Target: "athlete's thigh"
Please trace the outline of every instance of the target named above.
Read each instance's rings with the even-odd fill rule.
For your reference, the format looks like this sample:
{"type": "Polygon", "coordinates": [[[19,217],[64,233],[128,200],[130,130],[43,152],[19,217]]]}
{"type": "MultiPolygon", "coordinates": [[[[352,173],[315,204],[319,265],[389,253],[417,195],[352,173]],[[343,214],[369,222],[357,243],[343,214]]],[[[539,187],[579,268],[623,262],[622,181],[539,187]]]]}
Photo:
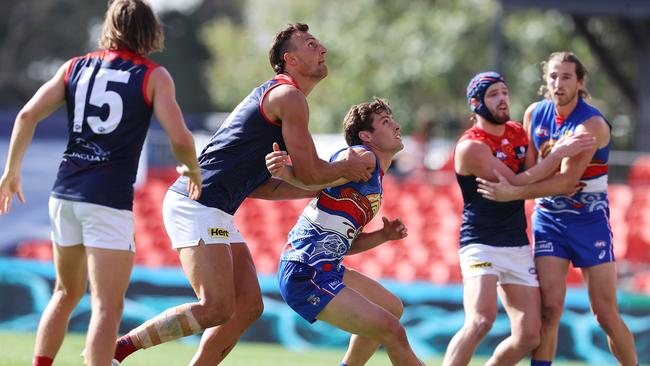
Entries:
{"type": "Polygon", "coordinates": [[[87,265],[86,254],[84,246],[80,244],[73,246],[61,246],[55,243],[53,245],[53,256],[56,273],[56,286],[69,292],[80,296],[85,290],[87,282],[87,265]]]}
{"type": "Polygon", "coordinates": [[[343,277],[343,281],[347,287],[355,290],[369,300],[381,306],[396,316],[401,316],[403,306],[400,299],[381,285],[379,282],[357,271],[346,267],[346,269],[343,277]]]}
{"type": "Polygon", "coordinates": [[[201,239],[198,246],[179,248],[179,254],[182,268],[196,294],[199,299],[209,299],[221,297],[234,298],[235,293],[234,286],[233,261],[230,244],[218,244],[206,245],[201,239]]]}
{"type": "Polygon", "coordinates": [[[541,297],[539,287],[514,284],[501,285],[499,291],[504,308],[510,319],[511,325],[513,329],[513,333],[521,331],[524,329],[538,329],[541,325],[541,297]]]}
{"type": "Polygon", "coordinates": [[[380,306],[369,300],[354,290],[347,287],[341,290],[325,307],[317,316],[316,318],[351,333],[366,336],[371,336],[376,334],[387,327],[392,322],[399,321],[396,317],[380,306]]]}
{"type": "Polygon", "coordinates": [[[134,253],[128,250],[119,250],[89,247],[86,247],[86,253],[88,264],[88,271],[93,297],[121,301],[128,286],[130,276],[133,265],[134,253]]]}
{"type": "Polygon", "coordinates": [[[469,319],[475,316],[482,316],[491,319],[495,318],[498,309],[497,304],[497,286],[498,276],[490,274],[472,277],[464,280],[463,297],[463,302],[466,318],[469,319]]]}
{"type": "Polygon", "coordinates": [[[566,278],[568,271],[569,261],[564,258],[549,256],[535,257],[535,264],[542,297],[542,302],[545,304],[553,302],[563,302],[566,291],[566,278]]]}
{"type": "Polygon", "coordinates": [[[257,277],[256,269],[251,255],[247,245],[244,243],[232,243],[230,247],[233,259],[234,282],[236,290],[236,295],[238,299],[261,299],[261,291],[257,277]]]}
{"type": "Polygon", "coordinates": [[[582,272],[588,287],[589,297],[593,308],[599,305],[603,306],[616,307],[617,298],[616,291],[616,287],[617,279],[615,262],[609,262],[590,267],[582,268],[582,272]]]}

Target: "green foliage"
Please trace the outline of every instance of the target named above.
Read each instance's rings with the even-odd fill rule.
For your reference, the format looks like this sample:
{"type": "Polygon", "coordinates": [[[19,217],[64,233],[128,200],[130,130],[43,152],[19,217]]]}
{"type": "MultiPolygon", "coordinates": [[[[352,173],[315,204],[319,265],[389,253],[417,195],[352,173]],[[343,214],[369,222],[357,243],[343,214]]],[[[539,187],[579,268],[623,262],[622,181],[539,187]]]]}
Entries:
{"type": "MultiPolygon", "coordinates": [[[[433,135],[455,139],[461,129],[467,127],[469,113],[465,98],[465,89],[468,81],[477,72],[493,69],[494,23],[500,4],[495,0],[423,0],[401,1],[375,0],[332,0],[325,2],[294,0],[247,0],[242,3],[242,18],[240,22],[220,18],[208,24],[201,34],[213,57],[208,76],[212,83],[211,95],[218,110],[230,110],[255,87],[273,75],[268,62],[268,51],[274,34],[288,23],[299,21],[310,24],[310,30],[328,49],[329,76],[320,83],[309,97],[312,132],[340,132],[340,121],[350,105],[368,100],[374,96],[386,97],[393,106],[397,120],[401,122],[406,134],[422,130],[424,122],[434,121],[433,135]]],[[[511,89],[512,119],[521,120],[526,106],[540,98],[537,93],[541,80],[541,63],[552,51],[573,50],[585,63],[592,76],[588,84],[594,98],[592,102],[612,120],[617,116],[630,114],[629,106],[605,74],[583,38],[576,35],[572,19],[567,15],[554,11],[519,11],[505,12],[501,25],[504,37],[501,69],[511,89]]],[[[634,79],[635,64],[629,50],[634,48],[623,36],[611,31],[615,20],[595,19],[589,23],[590,29],[601,36],[604,43],[630,57],[621,59],[622,69],[634,79]]]]}

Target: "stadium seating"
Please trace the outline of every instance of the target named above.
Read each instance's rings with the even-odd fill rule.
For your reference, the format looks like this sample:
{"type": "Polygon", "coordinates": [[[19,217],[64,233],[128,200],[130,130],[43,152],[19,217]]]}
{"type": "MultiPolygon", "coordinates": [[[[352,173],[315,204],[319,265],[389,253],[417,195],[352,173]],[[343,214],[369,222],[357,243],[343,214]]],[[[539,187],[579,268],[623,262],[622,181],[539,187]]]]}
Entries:
{"type": "MultiPolygon", "coordinates": [[[[370,251],[347,257],[344,264],[377,278],[388,278],[404,281],[422,280],[440,284],[462,282],[457,254],[462,198],[456,183],[432,184],[416,179],[399,180],[390,174],[384,177],[384,194],[379,216],[402,219],[408,228],[409,234],[407,238],[380,246],[370,251]]],[[[276,272],[279,254],[296,219],[309,200],[271,201],[247,199],[236,214],[235,221],[247,241],[258,271],[269,274],[276,272]]],[[[146,184],[136,190],[134,206],[136,246],[136,263],[148,266],[175,266],[179,264],[178,255],[171,247],[162,222],[162,201],[169,185],[177,176],[173,169],[150,170],[146,184]]],[[[618,259],[633,263],[650,263],[650,191],[646,185],[635,185],[611,184],[610,188],[611,218],[615,239],[615,253],[618,259]]],[[[17,248],[17,256],[47,260],[52,258],[51,244],[47,241],[26,241],[17,248]]],[[[650,292],[650,285],[646,283],[650,276],[645,274],[634,279],[634,287],[650,292]]],[[[568,276],[568,284],[581,284],[583,279],[579,271],[571,266],[568,276]]],[[[374,230],[381,227],[381,219],[376,219],[369,224],[366,230],[374,230]]],[[[534,203],[529,200],[525,206],[530,218],[534,203]]]]}

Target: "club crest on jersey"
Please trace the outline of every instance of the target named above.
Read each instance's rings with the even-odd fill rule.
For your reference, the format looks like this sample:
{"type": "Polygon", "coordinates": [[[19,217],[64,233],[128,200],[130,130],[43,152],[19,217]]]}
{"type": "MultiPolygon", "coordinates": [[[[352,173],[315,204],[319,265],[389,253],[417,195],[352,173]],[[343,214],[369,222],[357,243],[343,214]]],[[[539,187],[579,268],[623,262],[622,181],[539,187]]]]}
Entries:
{"type": "Polygon", "coordinates": [[[549,136],[549,130],[546,128],[539,126],[535,131],[535,135],[541,138],[544,138],[549,136]]]}
{"type": "Polygon", "coordinates": [[[211,239],[212,238],[223,238],[228,239],[229,237],[229,231],[225,229],[221,228],[211,227],[212,228],[208,228],[208,233],[211,239]]]}

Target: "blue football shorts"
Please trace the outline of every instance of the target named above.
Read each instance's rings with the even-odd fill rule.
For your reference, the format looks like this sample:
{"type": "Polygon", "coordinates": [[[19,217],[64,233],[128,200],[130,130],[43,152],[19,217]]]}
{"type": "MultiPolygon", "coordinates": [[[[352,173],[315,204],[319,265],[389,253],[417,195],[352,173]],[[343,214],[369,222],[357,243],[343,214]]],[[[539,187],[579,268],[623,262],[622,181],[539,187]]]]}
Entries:
{"type": "Polygon", "coordinates": [[[608,213],[606,209],[597,210],[588,214],[554,214],[536,209],[532,217],[532,228],[534,244],[534,257],[551,256],[563,258],[571,261],[575,267],[583,268],[614,261],[612,234],[611,228],[609,224],[608,213]]]}
{"type": "Polygon", "coordinates": [[[322,271],[301,262],[289,261],[280,260],[279,266],[277,275],[281,294],[286,303],[296,312],[302,317],[311,323],[317,321],[316,317],[325,307],[345,286],[343,279],[345,268],[344,266],[334,266],[331,271],[322,271]]]}

